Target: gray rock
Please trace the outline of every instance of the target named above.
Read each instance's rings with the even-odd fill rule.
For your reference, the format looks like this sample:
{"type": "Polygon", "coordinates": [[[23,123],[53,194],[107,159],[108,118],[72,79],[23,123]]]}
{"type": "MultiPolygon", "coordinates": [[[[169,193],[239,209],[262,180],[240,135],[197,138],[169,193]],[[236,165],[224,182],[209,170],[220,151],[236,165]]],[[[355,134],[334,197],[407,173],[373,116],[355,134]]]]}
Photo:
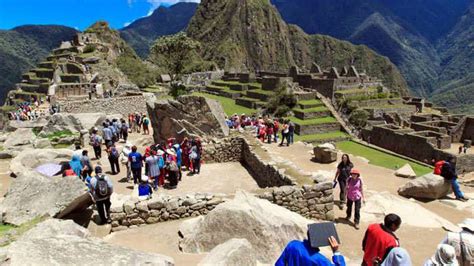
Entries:
{"type": "Polygon", "coordinates": [[[47,177],[35,172],[28,171],[20,174],[12,183],[3,201],[0,206],[0,211],[4,214],[3,218],[3,222],[15,225],[20,225],[33,219],[39,216],[47,216],[60,218],[74,211],[79,211],[84,209],[92,204],[92,199],[83,182],[76,177],[47,177]]]}
{"type": "Polygon", "coordinates": [[[45,138],[38,138],[34,141],[33,145],[35,149],[41,149],[52,148],[51,141],[49,139],[45,138]]]}
{"type": "Polygon", "coordinates": [[[165,207],[165,202],[164,198],[158,196],[158,197],[153,196],[153,198],[148,201],[148,207],[149,209],[153,209],[158,210],[165,207]]]}
{"type": "Polygon", "coordinates": [[[18,146],[24,146],[28,145],[32,146],[33,142],[36,138],[36,136],[33,132],[33,129],[29,128],[19,128],[9,135],[8,137],[3,144],[4,149],[11,149],[18,148],[18,146]]]}
{"type": "Polygon", "coordinates": [[[185,221],[181,224],[179,232],[182,237],[180,241],[180,247],[183,252],[194,253],[209,252],[214,248],[232,238],[243,238],[248,240],[252,245],[257,255],[257,259],[263,263],[274,263],[288,242],[295,239],[301,239],[306,236],[307,226],[311,221],[296,213],[290,211],[284,208],[273,204],[266,200],[260,199],[243,192],[237,192],[235,198],[219,205],[205,216],[202,216],[185,221]]]}
{"type": "Polygon", "coordinates": [[[408,182],[404,185],[398,189],[398,194],[405,197],[421,198],[426,199],[438,199],[444,197],[451,192],[451,185],[445,181],[443,177],[430,173],[423,176],[417,178],[408,182]]]}
{"type": "Polygon", "coordinates": [[[323,144],[315,147],[314,147],[313,151],[314,155],[314,159],[316,162],[323,163],[331,163],[336,161],[337,159],[337,152],[333,145],[329,144],[323,144]]]}
{"type": "Polygon", "coordinates": [[[58,163],[66,161],[70,161],[73,153],[71,150],[65,149],[27,149],[22,152],[11,161],[10,166],[10,170],[14,175],[18,175],[21,173],[30,171],[39,166],[43,164],[50,163],[58,163]]]}
{"type": "Polygon", "coordinates": [[[130,200],[126,201],[123,205],[123,209],[127,215],[133,214],[134,212],[135,206],[135,202],[130,200]]]}
{"type": "Polygon", "coordinates": [[[233,238],[215,247],[211,251],[198,265],[230,266],[251,265],[257,265],[257,255],[255,251],[250,242],[246,239],[239,239],[233,238]]]}
{"type": "MultiPolygon", "coordinates": [[[[4,260],[10,265],[147,265],[145,264],[168,266],[174,265],[174,259],[161,255],[136,251],[118,246],[108,244],[99,239],[90,237],[88,231],[80,226],[69,220],[61,220],[51,219],[39,224],[34,228],[27,232],[16,241],[0,250],[4,260]]],[[[114,231],[122,230],[122,227],[115,227],[114,231]]]]}
{"type": "Polygon", "coordinates": [[[136,204],[136,206],[137,210],[141,212],[148,212],[149,210],[147,201],[142,201],[136,204]]]}
{"type": "Polygon", "coordinates": [[[408,178],[415,178],[416,176],[416,174],[410,165],[410,164],[407,163],[402,167],[397,170],[396,169],[395,175],[399,177],[408,178]]]}
{"type": "Polygon", "coordinates": [[[171,200],[165,203],[165,206],[168,211],[175,210],[179,207],[179,203],[178,199],[171,199],[171,200]]]}

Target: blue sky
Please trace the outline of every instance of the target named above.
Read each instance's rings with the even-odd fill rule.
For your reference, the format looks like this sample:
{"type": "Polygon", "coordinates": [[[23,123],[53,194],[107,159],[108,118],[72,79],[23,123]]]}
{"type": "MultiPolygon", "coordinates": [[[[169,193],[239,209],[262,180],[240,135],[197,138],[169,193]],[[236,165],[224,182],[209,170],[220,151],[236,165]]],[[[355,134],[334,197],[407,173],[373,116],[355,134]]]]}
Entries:
{"type": "Polygon", "coordinates": [[[113,28],[121,28],[136,19],[149,15],[155,9],[161,5],[169,6],[178,2],[199,2],[199,0],[0,0],[0,29],[10,29],[19,25],[32,24],[55,24],[68,26],[82,30],[99,20],[105,20],[109,22],[113,28]]]}

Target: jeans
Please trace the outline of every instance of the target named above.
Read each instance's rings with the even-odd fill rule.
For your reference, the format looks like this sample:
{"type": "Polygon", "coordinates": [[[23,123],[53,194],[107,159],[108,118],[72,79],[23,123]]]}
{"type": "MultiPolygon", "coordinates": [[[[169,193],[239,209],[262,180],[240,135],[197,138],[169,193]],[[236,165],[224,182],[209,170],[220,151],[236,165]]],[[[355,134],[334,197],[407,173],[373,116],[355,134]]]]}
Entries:
{"type": "Polygon", "coordinates": [[[347,197],[346,194],[347,178],[343,178],[339,177],[338,180],[339,185],[340,189],[340,193],[339,197],[340,201],[341,204],[345,203],[347,197]]]}
{"type": "Polygon", "coordinates": [[[288,137],[288,142],[289,144],[293,144],[294,142],[294,132],[289,132],[288,137]]]}
{"type": "Polygon", "coordinates": [[[132,173],[134,181],[134,184],[138,184],[141,178],[141,168],[131,168],[132,173]]]}
{"type": "Polygon", "coordinates": [[[108,157],[111,167],[112,174],[115,174],[120,172],[120,170],[119,161],[117,157],[110,156],[108,157]]]}
{"type": "Polygon", "coordinates": [[[354,202],[355,204],[355,218],[354,220],[355,224],[359,224],[360,220],[360,219],[361,199],[354,201],[349,200],[351,199],[347,199],[347,207],[346,214],[348,218],[350,218],[352,213],[352,206],[354,202]]]}
{"type": "Polygon", "coordinates": [[[193,162],[193,173],[195,173],[199,174],[200,172],[200,159],[194,159],[193,162]]]}
{"type": "Polygon", "coordinates": [[[280,145],[282,146],[284,145],[284,141],[287,140],[287,145],[289,145],[289,141],[288,134],[282,133],[282,139],[280,145]]]}
{"type": "Polygon", "coordinates": [[[100,201],[96,201],[96,204],[99,215],[100,218],[102,223],[106,223],[108,218],[110,217],[110,209],[111,203],[110,198],[108,198],[100,201]]]}
{"type": "Polygon", "coordinates": [[[452,188],[453,191],[457,199],[465,197],[464,196],[464,195],[460,189],[459,183],[458,182],[456,178],[455,178],[451,180],[450,181],[452,188]]]}

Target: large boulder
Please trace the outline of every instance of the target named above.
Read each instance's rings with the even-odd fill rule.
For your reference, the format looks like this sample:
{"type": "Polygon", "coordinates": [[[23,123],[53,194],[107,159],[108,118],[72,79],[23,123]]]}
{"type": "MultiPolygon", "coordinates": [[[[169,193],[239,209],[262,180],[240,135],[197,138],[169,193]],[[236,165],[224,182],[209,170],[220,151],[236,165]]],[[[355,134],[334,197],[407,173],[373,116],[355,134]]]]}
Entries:
{"type": "Polygon", "coordinates": [[[179,232],[181,237],[180,242],[180,249],[185,252],[194,253],[209,252],[217,246],[233,238],[240,238],[247,239],[253,247],[257,255],[257,259],[263,263],[274,263],[288,242],[292,240],[305,238],[307,231],[307,225],[312,222],[296,213],[290,211],[282,207],[273,204],[266,200],[259,199],[244,192],[237,192],[234,199],[225,203],[219,205],[205,216],[201,216],[194,219],[188,220],[181,224],[179,232]]]}
{"type": "Polygon", "coordinates": [[[83,210],[92,204],[92,199],[84,183],[76,177],[47,177],[33,171],[25,171],[17,176],[11,184],[3,200],[0,205],[0,211],[3,215],[3,222],[8,224],[19,225],[39,217],[47,216],[52,217],[63,217],[70,213],[83,210]]]}
{"type": "Polygon", "coordinates": [[[81,122],[78,118],[71,114],[67,113],[56,113],[48,118],[48,123],[43,127],[41,133],[40,131],[40,136],[45,136],[59,131],[63,131],[68,130],[72,132],[76,132],[80,131],[83,127],[81,122]]]}
{"type": "Polygon", "coordinates": [[[404,185],[398,189],[398,194],[402,196],[410,198],[410,197],[415,198],[428,199],[432,200],[437,199],[444,197],[451,192],[451,186],[443,177],[430,173],[423,176],[417,178],[408,182],[404,185]]]}
{"type": "Polygon", "coordinates": [[[0,249],[0,258],[10,265],[155,265],[170,266],[175,264],[172,258],[158,254],[146,253],[108,244],[99,239],[91,237],[89,231],[70,220],[64,220],[50,219],[39,224],[10,245],[0,249]]]}
{"type": "Polygon", "coordinates": [[[314,156],[314,161],[321,163],[331,163],[336,161],[337,159],[337,152],[334,146],[334,145],[327,143],[316,146],[313,150],[314,156]]]}
{"type": "Polygon", "coordinates": [[[408,178],[415,178],[416,176],[416,174],[410,165],[410,164],[407,163],[402,167],[397,170],[396,169],[395,175],[399,177],[408,178]]]}
{"type": "Polygon", "coordinates": [[[42,117],[36,120],[30,120],[26,121],[14,120],[9,121],[8,126],[7,124],[6,130],[11,132],[21,128],[41,129],[43,127],[48,123],[46,117],[42,117]]]}
{"type": "Polygon", "coordinates": [[[257,255],[255,251],[250,242],[246,239],[230,239],[224,243],[217,246],[198,264],[201,266],[224,266],[257,265],[257,255]]]}
{"type": "Polygon", "coordinates": [[[10,166],[10,170],[14,175],[18,175],[21,173],[32,170],[39,166],[43,164],[50,163],[59,163],[64,161],[68,161],[71,159],[73,152],[72,150],[64,149],[28,149],[23,151],[11,161],[10,166]]]}
{"type": "Polygon", "coordinates": [[[182,96],[175,100],[147,101],[148,112],[150,116],[152,123],[155,141],[158,142],[173,137],[198,136],[203,137],[207,136],[214,137],[224,137],[229,135],[229,129],[225,123],[225,115],[222,107],[219,102],[204,97],[196,96],[182,96]]]}
{"type": "Polygon", "coordinates": [[[28,147],[32,147],[32,145],[35,139],[36,139],[36,135],[34,133],[32,128],[20,128],[8,135],[8,136],[2,146],[6,149],[13,149],[20,150],[28,147]]]}

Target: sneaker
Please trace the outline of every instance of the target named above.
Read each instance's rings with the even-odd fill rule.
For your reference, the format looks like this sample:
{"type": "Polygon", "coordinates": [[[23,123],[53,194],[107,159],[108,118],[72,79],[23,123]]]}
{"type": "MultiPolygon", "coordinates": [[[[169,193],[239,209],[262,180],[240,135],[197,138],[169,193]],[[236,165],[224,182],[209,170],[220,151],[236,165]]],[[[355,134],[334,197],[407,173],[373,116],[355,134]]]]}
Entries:
{"type": "Polygon", "coordinates": [[[358,223],[354,223],[356,224],[354,226],[356,230],[359,230],[360,228],[358,223]]]}
{"type": "Polygon", "coordinates": [[[462,198],[458,198],[456,199],[462,202],[466,202],[469,200],[465,197],[460,197],[462,198]]]}

